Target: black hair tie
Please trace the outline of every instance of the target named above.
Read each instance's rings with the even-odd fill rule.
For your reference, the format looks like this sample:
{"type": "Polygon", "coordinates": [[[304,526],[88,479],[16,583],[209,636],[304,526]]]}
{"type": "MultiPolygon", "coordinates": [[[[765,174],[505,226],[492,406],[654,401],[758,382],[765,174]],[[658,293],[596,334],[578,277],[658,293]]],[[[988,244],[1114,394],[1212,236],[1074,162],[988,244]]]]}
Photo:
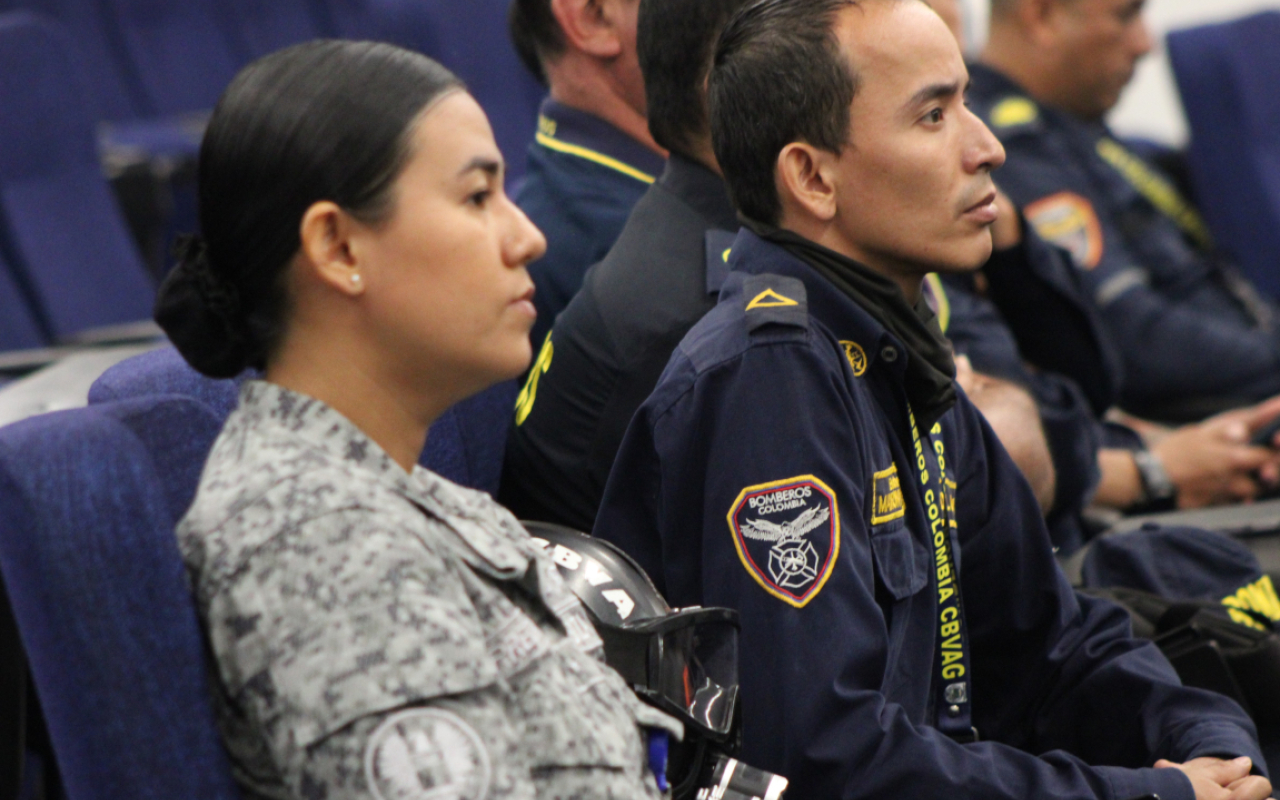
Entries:
{"type": "Polygon", "coordinates": [[[177,263],[164,280],[158,292],[154,317],[181,354],[195,369],[209,376],[222,378],[235,376],[247,366],[252,348],[239,294],[236,288],[217,273],[209,259],[207,245],[200,235],[185,235],[176,240],[173,250],[177,263]]]}

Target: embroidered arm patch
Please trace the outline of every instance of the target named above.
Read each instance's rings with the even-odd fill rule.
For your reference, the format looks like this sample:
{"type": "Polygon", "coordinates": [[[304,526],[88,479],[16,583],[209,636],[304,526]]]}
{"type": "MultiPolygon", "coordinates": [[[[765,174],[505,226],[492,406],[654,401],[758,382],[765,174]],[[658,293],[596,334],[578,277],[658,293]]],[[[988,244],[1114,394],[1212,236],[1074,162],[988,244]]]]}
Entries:
{"type": "Polygon", "coordinates": [[[813,475],[802,476],[746,487],[738,496],[727,516],[735,547],[742,563],[754,580],[768,593],[797,608],[802,608],[820,592],[832,572],[839,550],[839,515],[835,492],[813,475]]]}
{"type": "Polygon", "coordinates": [[[368,786],[376,800],[434,800],[439,797],[454,800],[485,800],[489,794],[491,767],[487,750],[475,729],[456,714],[441,709],[415,708],[395,714],[387,719],[370,735],[365,754],[365,773],[368,786]]]}
{"type": "Polygon", "coordinates": [[[1078,266],[1090,270],[1100,263],[1105,249],[1100,224],[1093,206],[1086,198],[1071,192],[1062,192],[1042,199],[1026,207],[1024,213],[1026,218],[1041,238],[1069,251],[1078,266]]]}
{"type": "Polygon", "coordinates": [[[905,515],[905,505],[896,464],[891,464],[889,468],[874,473],[870,515],[870,522],[873,526],[901,518],[905,515]]]}

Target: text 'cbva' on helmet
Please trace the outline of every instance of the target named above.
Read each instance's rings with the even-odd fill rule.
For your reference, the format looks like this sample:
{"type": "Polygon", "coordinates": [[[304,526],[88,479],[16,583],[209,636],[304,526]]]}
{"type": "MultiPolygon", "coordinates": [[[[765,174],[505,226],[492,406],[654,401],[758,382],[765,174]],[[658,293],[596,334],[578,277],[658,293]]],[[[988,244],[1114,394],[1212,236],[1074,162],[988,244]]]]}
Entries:
{"type": "Polygon", "coordinates": [[[672,749],[669,768],[674,798],[713,797],[780,798],[787,780],[734,761],[741,742],[738,667],[738,613],[732,609],[694,607],[671,610],[642,568],[613,544],[558,525],[522,521],[535,542],[544,547],[568,585],[583,604],[603,642],[606,660],[643,700],[685,723],[685,741],[672,749]],[[714,778],[720,790],[699,789],[714,778]],[[738,792],[725,790],[731,783],[742,783],[738,792]]]}

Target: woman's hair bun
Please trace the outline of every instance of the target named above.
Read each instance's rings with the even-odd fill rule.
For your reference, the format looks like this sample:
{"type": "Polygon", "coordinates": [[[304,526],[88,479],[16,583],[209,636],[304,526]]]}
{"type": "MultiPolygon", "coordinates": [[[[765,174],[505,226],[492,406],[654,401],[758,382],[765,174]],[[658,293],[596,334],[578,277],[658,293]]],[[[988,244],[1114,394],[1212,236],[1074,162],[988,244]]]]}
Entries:
{"type": "Polygon", "coordinates": [[[206,245],[199,235],[181,237],[175,246],[176,265],[166,277],[159,288],[153,316],[186,361],[204,375],[215,378],[229,378],[239,374],[249,365],[255,351],[246,328],[242,307],[235,289],[220,279],[210,263],[206,245]]]}

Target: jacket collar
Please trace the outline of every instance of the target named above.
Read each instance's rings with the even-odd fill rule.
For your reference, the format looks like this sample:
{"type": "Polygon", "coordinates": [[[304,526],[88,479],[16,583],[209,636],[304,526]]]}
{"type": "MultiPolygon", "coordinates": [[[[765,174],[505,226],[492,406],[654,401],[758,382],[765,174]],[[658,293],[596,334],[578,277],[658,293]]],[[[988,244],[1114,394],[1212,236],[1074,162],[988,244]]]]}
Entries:
{"type": "Polygon", "coordinates": [[[321,401],[266,381],[252,380],[241,385],[239,413],[245,416],[247,425],[270,434],[274,431],[289,437],[341,464],[353,474],[378,483],[409,501],[457,535],[459,555],[471,565],[500,579],[523,575],[532,556],[531,544],[508,515],[500,513],[483,494],[456,486],[418,465],[407,473],[382,448],[342,414],[321,401]]]}
{"type": "Polygon", "coordinates": [[[586,159],[646,183],[653,183],[664,168],[663,157],[603,119],[594,115],[548,98],[541,104],[535,142],[549,149],[586,159]]]}
{"type": "MultiPolygon", "coordinates": [[[[737,234],[729,260],[731,271],[751,275],[767,273],[783,275],[801,280],[805,285],[810,316],[817,319],[840,340],[854,342],[865,351],[869,370],[876,367],[900,380],[905,372],[911,355],[905,346],[877,320],[808,265],[778,245],[764,240],[745,227],[737,234]]],[[[724,292],[740,289],[741,280],[726,280],[724,292]]]]}
{"type": "Polygon", "coordinates": [[[659,180],[660,185],[703,217],[710,227],[736,232],[739,225],[726,183],[720,176],[702,164],[673,151],[659,180]]]}

